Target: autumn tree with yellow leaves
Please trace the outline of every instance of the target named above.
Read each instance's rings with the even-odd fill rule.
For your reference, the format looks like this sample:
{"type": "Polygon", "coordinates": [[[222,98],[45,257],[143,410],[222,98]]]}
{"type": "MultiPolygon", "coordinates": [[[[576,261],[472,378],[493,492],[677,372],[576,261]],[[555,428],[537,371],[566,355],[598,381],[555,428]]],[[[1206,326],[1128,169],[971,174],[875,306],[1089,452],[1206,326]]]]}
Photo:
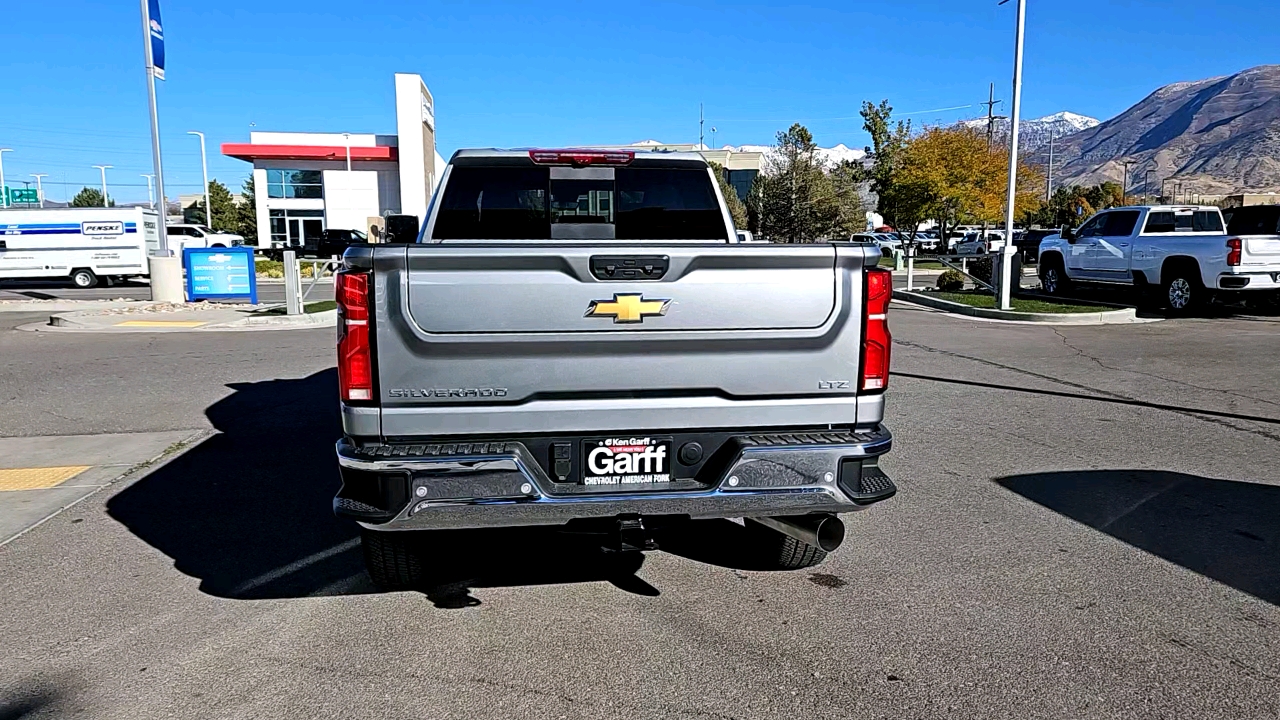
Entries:
{"type": "MultiPolygon", "coordinates": [[[[935,220],[944,238],[961,223],[985,223],[995,226],[1002,224],[1007,190],[1008,149],[997,147],[988,148],[985,135],[972,128],[958,125],[945,128],[931,128],[910,140],[905,149],[895,183],[910,190],[910,194],[919,205],[922,218],[935,220]]],[[[1039,194],[1044,182],[1034,167],[1020,163],[1015,210],[1016,216],[1035,209],[1040,205],[1039,194]]]]}

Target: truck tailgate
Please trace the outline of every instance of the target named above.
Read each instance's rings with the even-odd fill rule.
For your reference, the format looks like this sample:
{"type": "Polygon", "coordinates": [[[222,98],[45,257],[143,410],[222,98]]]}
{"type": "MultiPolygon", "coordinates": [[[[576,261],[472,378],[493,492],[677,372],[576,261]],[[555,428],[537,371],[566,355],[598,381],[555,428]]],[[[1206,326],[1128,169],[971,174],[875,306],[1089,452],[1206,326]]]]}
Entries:
{"type": "Polygon", "coordinates": [[[421,244],[373,248],[377,387],[383,436],[420,436],[443,432],[502,433],[763,425],[813,421],[852,424],[855,420],[864,264],[874,262],[876,251],[861,245],[643,244],[504,244],[421,244]],[[649,279],[634,279],[620,269],[647,266],[649,279]]]}

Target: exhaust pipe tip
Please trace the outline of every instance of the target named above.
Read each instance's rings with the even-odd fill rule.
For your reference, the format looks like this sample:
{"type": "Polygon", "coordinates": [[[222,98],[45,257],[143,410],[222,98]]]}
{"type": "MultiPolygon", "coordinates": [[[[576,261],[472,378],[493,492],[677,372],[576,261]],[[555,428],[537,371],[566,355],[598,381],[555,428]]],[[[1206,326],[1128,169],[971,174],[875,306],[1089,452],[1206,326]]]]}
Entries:
{"type": "Polygon", "coordinates": [[[842,521],[834,515],[828,515],[818,519],[814,535],[817,542],[816,546],[826,552],[831,552],[839,548],[845,539],[845,527],[842,521]]]}
{"type": "Polygon", "coordinates": [[[839,548],[845,538],[845,528],[843,522],[834,514],[823,514],[819,515],[782,517],[757,517],[752,519],[781,533],[827,552],[831,552],[839,548]]]}

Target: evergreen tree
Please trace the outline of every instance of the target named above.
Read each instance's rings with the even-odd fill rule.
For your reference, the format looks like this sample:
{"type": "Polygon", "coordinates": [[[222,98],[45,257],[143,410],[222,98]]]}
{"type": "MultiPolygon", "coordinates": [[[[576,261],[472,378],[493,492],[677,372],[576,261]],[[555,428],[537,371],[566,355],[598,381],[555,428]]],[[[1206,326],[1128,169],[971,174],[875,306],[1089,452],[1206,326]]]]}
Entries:
{"type": "MultiPolygon", "coordinates": [[[[240,223],[238,211],[232,195],[226,187],[215,179],[209,182],[209,199],[213,207],[213,222],[212,229],[217,231],[237,233],[240,223]]],[[[184,213],[187,222],[195,224],[207,224],[203,196],[184,213]]]]}
{"type": "Polygon", "coordinates": [[[760,230],[763,236],[775,242],[810,243],[844,234],[841,224],[841,209],[835,188],[819,157],[811,133],[798,123],[777,135],[777,144],[766,160],[767,168],[761,177],[758,209],[760,230]]]}
{"type": "Polygon", "coordinates": [[[709,161],[709,164],[713,170],[717,179],[719,187],[737,229],[748,229],[749,222],[746,205],[738,197],[735,189],[729,184],[725,168],[718,163],[709,161]]]}
{"type": "MultiPolygon", "coordinates": [[[[71,207],[103,207],[103,197],[102,193],[99,189],[87,187],[83,187],[71,201],[71,207]]],[[[114,207],[116,204],[114,200],[108,198],[108,206],[114,207]]]]}
{"type": "Polygon", "coordinates": [[[258,239],[256,205],[256,192],[252,175],[242,183],[241,197],[243,201],[235,207],[236,228],[235,232],[245,238],[246,242],[256,244],[258,239]]]}

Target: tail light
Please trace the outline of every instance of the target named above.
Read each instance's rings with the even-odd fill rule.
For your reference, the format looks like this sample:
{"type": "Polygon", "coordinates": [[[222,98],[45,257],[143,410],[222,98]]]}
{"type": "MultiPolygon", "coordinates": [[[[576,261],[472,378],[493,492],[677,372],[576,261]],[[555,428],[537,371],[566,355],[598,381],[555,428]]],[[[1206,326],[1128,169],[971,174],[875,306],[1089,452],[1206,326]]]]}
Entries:
{"type": "Polygon", "coordinates": [[[887,314],[892,294],[892,273],[885,269],[874,268],[868,270],[865,276],[864,327],[861,364],[862,368],[860,390],[884,390],[887,386],[889,371],[892,338],[888,327],[887,314]]]}
{"type": "Polygon", "coordinates": [[[1242,250],[1242,242],[1240,238],[1230,238],[1226,241],[1228,250],[1226,262],[1228,266],[1238,266],[1241,264],[1242,250]]]}
{"type": "Polygon", "coordinates": [[[338,307],[338,369],[341,400],[349,402],[361,403],[373,400],[373,388],[372,365],[369,328],[370,304],[369,296],[370,284],[370,274],[366,272],[341,271],[335,275],[335,295],[338,307]]]}
{"type": "Polygon", "coordinates": [[[631,163],[634,158],[634,151],[617,151],[561,149],[557,150],[529,150],[529,158],[536,164],[581,166],[602,165],[626,165],[631,163]]]}

